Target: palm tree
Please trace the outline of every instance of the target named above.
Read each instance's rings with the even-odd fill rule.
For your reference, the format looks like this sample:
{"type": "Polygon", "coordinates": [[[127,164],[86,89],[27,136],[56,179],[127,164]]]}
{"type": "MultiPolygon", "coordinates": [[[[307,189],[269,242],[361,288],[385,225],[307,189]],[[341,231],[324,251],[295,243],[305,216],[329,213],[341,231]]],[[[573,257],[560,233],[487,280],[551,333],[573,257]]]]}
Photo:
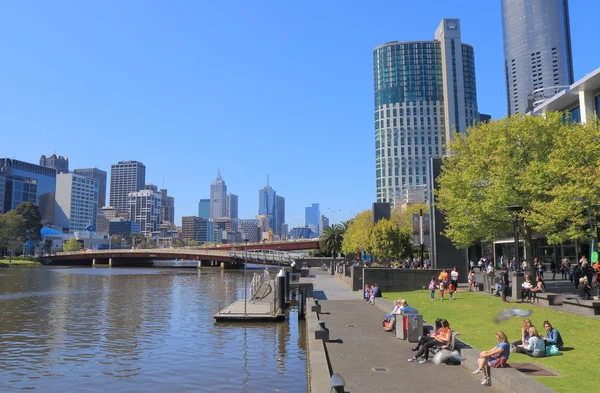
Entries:
{"type": "Polygon", "coordinates": [[[341,250],[343,241],[344,231],[344,227],[339,224],[335,224],[329,226],[324,229],[320,236],[320,246],[322,251],[326,254],[332,254],[334,258],[341,250]]]}

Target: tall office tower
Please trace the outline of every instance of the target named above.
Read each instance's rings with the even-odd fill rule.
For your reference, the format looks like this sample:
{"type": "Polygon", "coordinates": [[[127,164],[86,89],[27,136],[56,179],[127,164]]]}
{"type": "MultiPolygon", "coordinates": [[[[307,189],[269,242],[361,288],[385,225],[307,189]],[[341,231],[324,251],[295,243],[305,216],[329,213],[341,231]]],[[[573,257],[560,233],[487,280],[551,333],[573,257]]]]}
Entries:
{"type": "Polygon", "coordinates": [[[146,169],[143,163],[136,161],[120,161],[119,163],[111,165],[110,191],[109,198],[109,205],[116,208],[120,214],[128,213],[129,209],[129,193],[144,190],[145,182],[146,169]]]}
{"type": "Polygon", "coordinates": [[[276,232],[275,230],[276,235],[280,236],[281,239],[281,237],[284,232],[283,233],[282,227],[285,223],[285,198],[281,196],[277,195],[279,196],[276,196],[276,206],[277,204],[276,213],[276,232]]]}
{"type": "Polygon", "coordinates": [[[151,183],[145,183],[143,189],[148,190],[150,190],[154,192],[159,192],[157,186],[151,183]]]}
{"type": "Polygon", "coordinates": [[[210,219],[210,199],[200,199],[199,203],[198,204],[198,217],[206,219],[210,219]]]}
{"type": "Polygon", "coordinates": [[[504,58],[508,113],[513,114],[530,112],[536,106],[573,83],[573,71],[568,4],[568,0],[501,0],[502,21],[504,45],[504,58]]]}
{"type": "Polygon", "coordinates": [[[39,208],[43,225],[52,225],[54,221],[55,193],[56,187],[56,171],[55,169],[7,158],[0,158],[0,214],[13,210],[22,202],[31,202],[36,204],[39,208]]]}
{"type": "Polygon", "coordinates": [[[150,236],[154,232],[159,231],[160,222],[161,194],[153,191],[154,190],[141,189],[143,190],[129,193],[128,198],[128,216],[131,221],[140,223],[141,229],[141,233],[146,236],[150,236]]]}
{"type": "Polygon", "coordinates": [[[261,235],[260,220],[256,219],[240,219],[239,222],[239,230],[242,234],[242,239],[247,239],[251,242],[259,242],[261,239],[261,235]]]}
{"type": "Polygon", "coordinates": [[[224,181],[221,176],[220,170],[218,170],[216,179],[211,183],[210,190],[210,219],[222,218],[227,216],[227,208],[226,203],[227,187],[224,181]]]}
{"type": "Polygon", "coordinates": [[[329,226],[329,220],[326,216],[322,215],[321,214],[320,221],[320,228],[323,229],[329,226]]]}
{"type": "Polygon", "coordinates": [[[305,208],[305,227],[308,227],[318,237],[320,233],[320,209],[318,203],[313,203],[312,206],[305,208]]]}
{"type": "Polygon", "coordinates": [[[168,192],[167,189],[160,189],[161,199],[161,222],[166,222],[174,224],[175,216],[174,197],[168,196],[168,192]]]}
{"type": "Polygon", "coordinates": [[[374,66],[376,185],[377,202],[393,202],[400,199],[411,189],[425,188],[427,183],[427,163],[430,157],[442,157],[447,140],[452,140],[454,132],[465,133],[467,127],[479,118],[477,103],[473,47],[461,42],[460,19],[443,19],[436,31],[434,41],[392,42],[376,47],[373,54],[374,66]]]}
{"type": "Polygon", "coordinates": [[[268,216],[269,228],[272,228],[274,233],[276,232],[277,222],[277,201],[276,192],[269,184],[269,177],[267,174],[267,182],[266,186],[259,190],[259,205],[258,214],[261,215],[268,216]]]}
{"type": "Polygon", "coordinates": [[[98,180],[71,173],[57,174],[56,181],[55,214],[55,225],[63,227],[63,230],[72,233],[79,231],[85,231],[87,227],[95,227],[97,218],[98,202],[98,180]]]}
{"type": "Polygon", "coordinates": [[[230,218],[238,218],[238,195],[228,193],[226,197],[226,216],[230,218]]]}
{"type": "Polygon", "coordinates": [[[67,157],[60,156],[60,155],[53,154],[48,156],[42,155],[39,162],[39,165],[45,167],[54,168],[57,173],[69,173],[69,162],[67,157]]]}
{"type": "Polygon", "coordinates": [[[74,171],[75,174],[94,179],[98,180],[98,210],[106,205],[106,194],[107,176],[107,172],[96,168],[82,168],[76,169],[74,171]]]}
{"type": "Polygon", "coordinates": [[[209,224],[209,220],[194,216],[186,216],[182,218],[182,239],[187,240],[192,240],[196,241],[200,245],[201,245],[209,241],[209,231],[215,229],[212,229],[212,225],[209,224]]]}

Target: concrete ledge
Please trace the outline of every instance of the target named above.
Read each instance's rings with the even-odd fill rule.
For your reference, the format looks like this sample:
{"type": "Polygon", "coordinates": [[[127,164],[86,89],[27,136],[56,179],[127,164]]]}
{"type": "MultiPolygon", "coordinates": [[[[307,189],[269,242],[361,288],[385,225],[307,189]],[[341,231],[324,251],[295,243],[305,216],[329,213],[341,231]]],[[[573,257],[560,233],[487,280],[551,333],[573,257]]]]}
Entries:
{"type": "Polygon", "coordinates": [[[591,300],[579,300],[576,299],[572,300],[565,300],[563,303],[563,310],[574,311],[589,315],[600,315],[600,302],[591,300]]]}
{"type": "MultiPolygon", "coordinates": [[[[307,340],[307,360],[308,382],[309,391],[314,393],[329,392],[331,388],[330,379],[330,365],[326,353],[324,341],[315,339],[315,332],[318,326],[318,315],[313,312],[306,312],[307,340]]],[[[307,304],[312,304],[313,298],[307,298],[307,304]]]]}

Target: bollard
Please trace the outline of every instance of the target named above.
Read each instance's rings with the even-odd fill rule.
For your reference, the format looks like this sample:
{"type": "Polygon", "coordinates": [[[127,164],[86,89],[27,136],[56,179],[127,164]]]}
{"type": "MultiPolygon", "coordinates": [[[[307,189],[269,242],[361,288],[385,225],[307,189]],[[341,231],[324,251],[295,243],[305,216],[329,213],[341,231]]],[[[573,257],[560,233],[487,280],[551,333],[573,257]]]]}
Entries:
{"type": "Polygon", "coordinates": [[[343,393],[345,392],[345,382],[342,376],[338,373],[334,373],[331,377],[330,380],[331,388],[330,392],[343,393]]]}
{"type": "Polygon", "coordinates": [[[290,266],[291,266],[292,273],[295,273],[296,271],[296,263],[297,262],[293,261],[290,266]]]}
{"type": "Polygon", "coordinates": [[[324,342],[328,342],[329,340],[329,329],[325,327],[325,325],[326,321],[322,320],[318,320],[319,327],[315,332],[315,339],[318,340],[323,340],[324,342]]]}
{"type": "Polygon", "coordinates": [[[301,290],[298,295],[298,319],[300,320],[304,320],[305,318],[305,295],[303,290],[301,290]]]}
{"type": "Polygon", "coordinates": [[[316,299],[314,299],[314,305],[311,306],[311,312],[321,313],[321,305],[320,305],[318,300],[316,299]]]}
{"type": "Polygon", "coordinates": [[[284,284],[285,292],[284,290],[286,300],[289,300],[290,282],[290,272],[286,270],[285,273],[285,286],[284,284]]]}
{"type": "Polygon", "coordinates": [[[278,299],[276,299],[278,303],[278,307],[280,311],[280,312],[284,312],[285,308],[285,274],[283,269],[281,269],[277,275],[276,282],[278,295],[278,299]]]}

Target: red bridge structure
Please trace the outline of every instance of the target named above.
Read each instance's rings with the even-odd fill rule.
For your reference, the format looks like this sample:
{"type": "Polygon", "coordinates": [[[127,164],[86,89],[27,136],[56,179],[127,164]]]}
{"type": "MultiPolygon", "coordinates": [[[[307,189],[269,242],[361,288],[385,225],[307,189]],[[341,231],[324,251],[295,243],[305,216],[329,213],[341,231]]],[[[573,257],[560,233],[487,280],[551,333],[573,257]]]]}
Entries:
{"type": "Polygon", "coordinates": [[[272,265],[289,265],[294,259],[294,255],[288,252],[293,251],[319,249],[319,239],[301,239],[293,241],[286,241],[251,243],[225,244],[221,246],[209,247],[196,247],[149,249],[135,249],[83,250],[75,252],[64,252],[43,256],[43,263],[47,265],[85,265],[132,266],[153,266],[154,261],[167,260],[195,261],[198,267],[217,267],[227,269],[242,268],[246,260],[250,263],[272,265]]]}

